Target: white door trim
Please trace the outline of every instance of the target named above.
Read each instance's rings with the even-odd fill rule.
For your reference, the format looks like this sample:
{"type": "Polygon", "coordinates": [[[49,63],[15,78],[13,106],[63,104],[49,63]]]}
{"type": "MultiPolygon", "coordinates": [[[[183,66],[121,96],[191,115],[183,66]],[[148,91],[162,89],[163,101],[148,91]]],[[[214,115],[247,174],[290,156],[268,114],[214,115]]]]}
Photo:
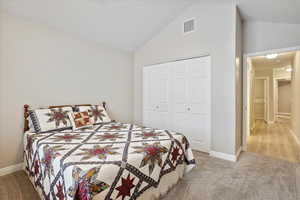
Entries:
{"type": "Polygon", "coordinates": [[[294,46],[296,47],[291,47],[278,49],[274,49],[263,51],[252,53],[244,54],[243,57],[243,137],[243,141],[242,146],[243,144],[243,150],[247,151],[247,134],[250,129],[248,121],[250,120],[248,116],[248,111],[249,113],[248,106],[248,98],[249,100],[248,91],[248,84],[249,86],[248,78],[246,78],[250,75],[248,70],[249,68],[247,61],[249,58],[257,56],[262,56],[267,54],[276,53],[280,53],[292,51],[296,51],[300,50],[300,46],[294,46]]]}
{"type": "MultiPolygon", "coordinates": [[[[278,110],[278,102],[275,101],[278,101],[278,92],[279,91],[275,91],[276,89],[275,87],[272,89],[274,89],[273,94],[277,93],[277,98],[275,98],[277,99],[273,98],[274,114],[274,121],[278,120],[277,119],[277,115],[279,115],[280,114],[278,110]],[[276,107],[277,105],[277,109],[276,107]],[[276,111],[278,112],[275,112],[276,111]]],[[[273,76],[274,78],[273,77],[273,82],[274,86],[275,86],[276,83],[277,85],[277,90],[278,90],[278,84],[279,80],[284,79],[291,79],[291,76],[276,76],[278,77],[273,76]]],[[[274,70],[273,73],[274,75],[274,70]]]]}

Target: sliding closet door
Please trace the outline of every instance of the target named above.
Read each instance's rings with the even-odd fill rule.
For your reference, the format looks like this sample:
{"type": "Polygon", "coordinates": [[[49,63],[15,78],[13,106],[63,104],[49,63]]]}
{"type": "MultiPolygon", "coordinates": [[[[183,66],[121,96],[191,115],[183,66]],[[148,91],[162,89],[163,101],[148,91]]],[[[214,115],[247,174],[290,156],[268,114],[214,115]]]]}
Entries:
{"type": "Polygon", "coordinates": [[[171,104],[172,116],[171,121],[172,130],[182,133],[190,139],[192,135],[187,126],[188,120],[188,108],[187,81],[188,83],[187,76],[187,67],[186,62],[182,61],[172,62],[171,75],[171,89],[172,97],[171,104]]]}
{"type": "Polygon", "coordinates": [[[171,103],[172,113],[172,122],[173,130],[180,132],[187,136],[191,144],[192,148],[202,151],[207,152],[210,150],[210,137],[211,103],[211,96],[210,59],[209,57],[205,57],[201,58],[198,58],[181,61],[173,63],[171,72],[172,76],[171,81],[172,83],[171,90],[173,94],[171,103]]]}
{"type": "Polygon", "coordinates": [[[149,67],[145,67],[143,73],[144,77],[143,96],[144,100],[143,101],[143,111],[144,109],[143,119],[144,125],[147,126],[160,129],[167,129],[170,127],[169,96],[170,92],[169,91],[169,63],[165,64],[162,64],[149,67]]]}
{"type": "Polygon", "coordinates": [[[146,126],[150,126],[150,120],[151,112],[155,111],[154,110],[151,104],[150,96],[150,87],[152,87],[150,81],[151,73],[150,67],[146,67],[144,68],[143,69],[143,89],[142,87],[143,95],[143,125],[146,126]]]}
{"type": "Polygon", "coordinates": [[[186,61],[187,71],[187,109],[188,115],[187,126],[190,132],[191,136],[191,144],[193,148],[206,152],[210,151],[210,142],[211,132],[210,128],[211,118],[211,78],[210,70],[211,72],[210,63],[210,57],[204,57],[202,58],[192,59],[186,61]]]}
{"type": "Polygon", "coordinates": [[[162,64],[144,68],[143,77],[143,125],[155,128],[172,130],[182,133],[187,136],[191,144],[192,148],[202,151],[207,152],[210,150],[210,145],[211,101],[211,90],[210,57],[203,57],[199,58],[191,59],[162,64]]]}

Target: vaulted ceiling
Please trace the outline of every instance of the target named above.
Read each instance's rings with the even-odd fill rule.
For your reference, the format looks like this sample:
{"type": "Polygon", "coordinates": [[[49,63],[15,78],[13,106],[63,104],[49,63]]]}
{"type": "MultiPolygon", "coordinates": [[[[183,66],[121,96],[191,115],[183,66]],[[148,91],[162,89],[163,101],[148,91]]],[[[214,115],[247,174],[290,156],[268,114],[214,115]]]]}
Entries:
{"type": "Polygon", "coordinates": [[[300,0],[1,0],[0,10],[4,12],[26,18],[32,21],[45,24],[56,29],[76,35],[81,38],[89,40],[127,51],[133,51],[149,40],[165,26],[178,16],[185,8],[196,2],[207,2],[230,3],[236,1],[244,20],[277,22],[284,23],[300,23],[300,17],[299,12],[300,4],[300,0]]]}
{"type": "Polygon", "coordinates": [[[75,34],[85,39],[87,39],[121,49],[131,51],[142,45],[151,38],[180,13],[183,9],[196,0],[1,0],[1,10],[12,14],[30,19],[40,23],[46,24],[51,27],[75,34]]]}

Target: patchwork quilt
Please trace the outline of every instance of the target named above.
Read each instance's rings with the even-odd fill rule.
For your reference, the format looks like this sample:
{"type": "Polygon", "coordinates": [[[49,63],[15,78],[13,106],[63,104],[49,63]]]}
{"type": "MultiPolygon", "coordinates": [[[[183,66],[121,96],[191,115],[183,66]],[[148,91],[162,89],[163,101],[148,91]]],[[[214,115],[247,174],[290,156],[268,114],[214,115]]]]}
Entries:
{"type": "Polygon", "coordinates": [[[186,172],[194,167],[195,161],[187,139],[184,135],[178,133],[142,127],[136,125],[111,122],[76,131],[69,130],[59,131],[54,131],[47,133],[36,133],[26,132],[24,136],[24,158],[28,175],[42,199],[67,200],[79,199],[84,200],[88,200],[93,199],[96,195],[107,200],[118,199],[122,200],[129,199],[136,199],[149,189],[158,187],[161,179],[166,175],[176,170],[179,165],[184,165],[186,172]]]}

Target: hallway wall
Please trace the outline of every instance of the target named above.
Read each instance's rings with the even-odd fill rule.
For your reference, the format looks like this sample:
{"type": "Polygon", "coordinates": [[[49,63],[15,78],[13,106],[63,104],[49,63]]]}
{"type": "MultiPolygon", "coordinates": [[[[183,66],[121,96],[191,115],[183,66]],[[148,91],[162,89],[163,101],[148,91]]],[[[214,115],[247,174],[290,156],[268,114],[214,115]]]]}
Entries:
{"type": "MultiPolygon", "coordinates": [[[[254,99],[260,99],[264,98],[265,82],[263,79],[255,79],[254,82],[254,94],[253,92],[254,99]]],[[[265,109],[264,104],[259,103],[255,103],[254,106],[254,113],[255,119],[264,119],[265,112],[264,107],[265,109]]]]}
{"type": "Polygon", "coordinates": [[[242,23],[242,19],[240,15],[239,11],[236,7],[236,12],[235,19],[236,23],[235,40],[235,46],[236,44],[235,51],[236,56],[235,77],[235,83],[236,97],[235,101],[236,107],[236,139],[235,150],[235,154],[237,154],[241,147],[242,143],[242,131],[243,119],[242,121],[243,116],[242,115],[243,111],[243,107],[242,103],[243,99],[243,95],[242,82],[243,84],[242,75],[243,77],[242,70],[242,56],[243,48],[242,43],[243,45],[242,36],[242,28],[243,30],[242,23]]]}
{"type": "Polygon", "coordinates": [[[250,70],[250,75],[249,79],[250,85],[249,89],[250,93],[249,95],[250,97],[250,101],[248,106],[250,109],[249,115],[251,116],[247,116],[250,118],[250,126],[249,126],[251,130],[254,128],[255,124],[254,106],[254,98],[255,98],[253,94],[254,90],[254,84],[255,70],[253,68],[251,59],[250,61],[249,59],[248,63],[250,70]]]}
{"type": "Polygon", "coordinates": [[[294,132],[300,140],[300,91],[300,51],[297,51],[296,54],[294,61],[292,75],[292,105],[291,103],[292,109],[292,128],[294,132]]]}
{"type": "Polygon", "coordinates": [[[291,113],[291,82],[284,81],[280,81],[278,85],[278,112],[281,113],[291,113]]]}

